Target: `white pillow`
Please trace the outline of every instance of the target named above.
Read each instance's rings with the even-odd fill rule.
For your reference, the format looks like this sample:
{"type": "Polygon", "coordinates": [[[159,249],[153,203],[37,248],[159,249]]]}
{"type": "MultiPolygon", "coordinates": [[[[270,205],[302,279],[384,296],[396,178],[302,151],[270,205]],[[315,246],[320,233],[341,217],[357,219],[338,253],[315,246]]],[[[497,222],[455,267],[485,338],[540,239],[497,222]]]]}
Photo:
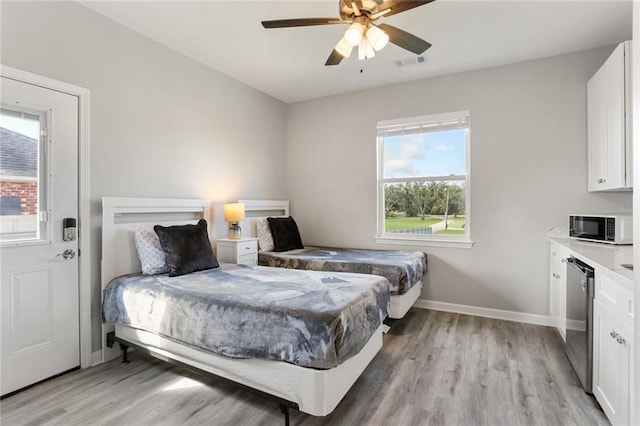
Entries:
{"type": "Polygon", "coordinates": [[[141,263],[143,274],[152,275],[169,272],[169,268],[166,262],[166,255],[161,245],[158,237],[154,230],[150,228],[138,227],[135,232],[134,237],[139,259],[141,263]]]}
{"type": "Polygon", "coordinates": [[[258,218],[256,222],[256,232],[258,240],[259,246],[259,251],[274,251],[275,247],[270,227],[267,218],[258,218]]]}

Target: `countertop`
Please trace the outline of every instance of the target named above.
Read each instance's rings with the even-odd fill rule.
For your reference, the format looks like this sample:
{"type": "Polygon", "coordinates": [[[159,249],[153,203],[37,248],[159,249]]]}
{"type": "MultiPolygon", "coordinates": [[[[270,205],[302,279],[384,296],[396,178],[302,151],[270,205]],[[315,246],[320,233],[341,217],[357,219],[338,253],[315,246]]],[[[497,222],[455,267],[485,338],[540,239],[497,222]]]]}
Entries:
{"type": "Polygon", "coordinates": [[[602,268],[611,272],[621,284],[623,284],[631,290],[634,291],[634,272],[621,266],[621,264],[633,264],[633,245],[615,245],[577,240],[563,236],[558,232],[551,230],[548,234],[548,240],[556,242],[569,249],[575,257],[595,268],[602,268]]]}

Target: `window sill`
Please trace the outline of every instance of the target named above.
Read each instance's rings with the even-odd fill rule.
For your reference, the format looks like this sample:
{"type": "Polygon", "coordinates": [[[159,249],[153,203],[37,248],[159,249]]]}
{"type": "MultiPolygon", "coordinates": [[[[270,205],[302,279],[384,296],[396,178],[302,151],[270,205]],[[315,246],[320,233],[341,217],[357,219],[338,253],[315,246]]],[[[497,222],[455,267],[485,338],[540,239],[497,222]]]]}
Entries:
{"type": "Polygon", "coordinates": [[[416,246],[434,247],[455,248],[472,248],[475,242],[468,240],[455,239],[457,240],[432,239],[410,238],[404,237],[394,237],[385,236],[381,237],[375,237],[376,243],[381,244],[416,246]]]}

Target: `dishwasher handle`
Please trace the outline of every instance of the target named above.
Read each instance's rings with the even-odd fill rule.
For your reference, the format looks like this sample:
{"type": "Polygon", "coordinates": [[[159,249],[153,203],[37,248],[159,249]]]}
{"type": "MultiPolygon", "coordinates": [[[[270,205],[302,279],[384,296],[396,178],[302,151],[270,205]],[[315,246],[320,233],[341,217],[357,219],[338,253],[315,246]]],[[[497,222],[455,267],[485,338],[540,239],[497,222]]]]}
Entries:
{"type": "Polygon", "coordinates": [[[590,266],[584,263],[578,259],[572,256],[570,256],[567,260],[567,264],[572,266],[577,269],[583,274],[589,277],[593,277],[594,275],[594,269],[590,266]]]}

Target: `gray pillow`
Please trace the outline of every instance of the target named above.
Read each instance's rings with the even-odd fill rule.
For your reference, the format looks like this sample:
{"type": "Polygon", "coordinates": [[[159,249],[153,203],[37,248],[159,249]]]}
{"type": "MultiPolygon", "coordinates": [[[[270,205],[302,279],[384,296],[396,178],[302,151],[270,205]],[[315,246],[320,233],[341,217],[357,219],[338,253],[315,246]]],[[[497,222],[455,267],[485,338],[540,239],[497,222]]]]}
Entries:
{"type": "Polygon", "coordinates": [[[166,255],[166,261],[169,268],[169,277],[188,274],[197,271],[211,269],[219,267],[218,262],[212,252],[211,245],[207,232],[207,222],[202,218],[196,225],[182,225],[165,227],[160,225],[155,225],[154,230],[158,236],[161,245],[166,255]]]}

